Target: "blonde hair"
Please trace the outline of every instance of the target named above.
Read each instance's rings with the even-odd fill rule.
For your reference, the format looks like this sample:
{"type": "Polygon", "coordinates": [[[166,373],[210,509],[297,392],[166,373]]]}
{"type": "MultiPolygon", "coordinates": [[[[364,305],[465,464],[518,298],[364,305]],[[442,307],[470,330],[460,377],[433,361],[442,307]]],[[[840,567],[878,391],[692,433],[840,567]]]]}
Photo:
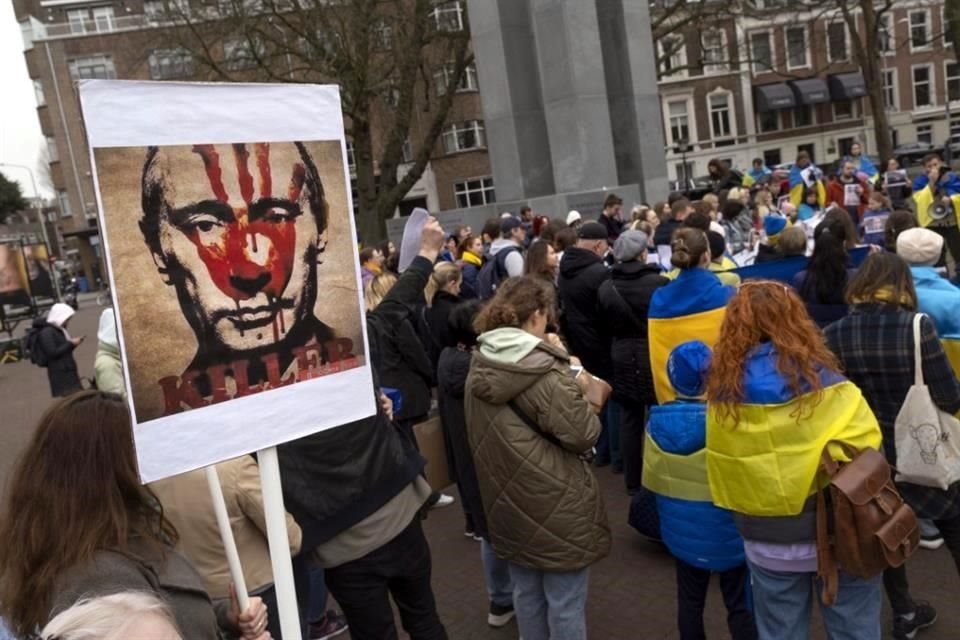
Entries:
{"type": "Polygon", "coordinates": [[[96,598],[82,600],[55,616],[43,629],[40,634],[42,640],[118,640],[126,638],[129,627],[148,616],[155,616],[167,622],[180,638],[179,632],[167,606],[157,597],[148,593],[131,591],[118,593],[96,598]]]}
{"type": "Polygon", "coordinates": [[[435,297],[439,291],[451,283],[460,281],[462,278],[462,273],[460,267],[454,263],[446,262],[441,262],[436,265],[425,287],[425,297],[428,306],[432,306],[435,297]]]}
{"type": "Polygon", "coordinates": [[[372,311],[379,305],[397,281],[398,277],[390,273],[385,273],[376,276],[368,282],[364,289],[364,300],[367,311],[372,311]]]}

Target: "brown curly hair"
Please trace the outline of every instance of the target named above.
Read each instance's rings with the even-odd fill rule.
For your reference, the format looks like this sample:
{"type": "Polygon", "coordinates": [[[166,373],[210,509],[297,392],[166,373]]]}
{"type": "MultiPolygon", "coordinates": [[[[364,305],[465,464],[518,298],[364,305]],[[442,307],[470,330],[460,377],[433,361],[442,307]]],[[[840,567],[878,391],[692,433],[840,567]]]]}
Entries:
{"type": "Polygon", "coordinates": [[[473,324],[478,335],[497,329],[505,327],[521,328],[536,311],[546,312],[548,324],[555,324],[556,308],[555,295],[552,286],[538,276],[528,276],[508,278],[498,287],[494,297],[479,314],[473,324]]]}
{"type": "Polygon", "coordinates": [[[795,412],[798,421],[820,401],[822,388],[819,374],[823,370],[839,372],[840,368],[837,359],[827,346],[820,331],[809,316],[802,301],[794,291],[782,283],[773,281],[749,281],[741,286],[737,295],[729,302],[714,353],[707,386],[707,402],[716,405],[720,419],[731,418],[734,423],[739,419],[738,406],[744,399],[744,372],[749,353],[761,343],[772,342],[777,354],[776,367],[796,396],[810,392],[812,400],[802,401],[795,412]]]}

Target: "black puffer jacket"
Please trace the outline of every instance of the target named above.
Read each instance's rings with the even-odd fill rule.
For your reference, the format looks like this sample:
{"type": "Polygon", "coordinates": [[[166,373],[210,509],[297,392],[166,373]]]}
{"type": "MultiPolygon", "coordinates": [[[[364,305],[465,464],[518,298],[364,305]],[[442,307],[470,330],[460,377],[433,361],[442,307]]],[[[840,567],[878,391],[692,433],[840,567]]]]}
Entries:
{"type": "MultiPolygon", "coordinates": [[[[379,408],[374,416],[279,445],[278,452],[285,506],[303,530],[302,550],[312,549],[370,516],[409,485],[421,472],[426,462],[379,408]]],[[[422,300],[424,288],[434,265],[424,257],[417,257],[377,308],[367,315],[370,360],[376,371],[382,355],[381,338],[385,327],[398,318],[407,316],[411,307],[422,300]]],[[[336,399],[318,400],[332,402],[336,399]]]]}
{"type": "Polygon", "coordinates": [[[52,397],[62,397],[81,390],[82,386],[76,361],[73,354],[76,347],[66,336],[60,328],[48,323],[44,318],[36,318],[33,323],[28,338],[28,345],[31,350],[37,350],[45,360],[52,397]]]}
{"type": "Polygon", "coordinates": [[[440,415],[453,457],[457,485],[463,502],[463,509],[472,519],[475,533],[488,540],[489,534],[465,420],[464,397],[465,386],[472,358],[471,351],[456,347],[447,347],[441,353],[438,366],[438,390],[440,415]]]}
{"type": "Polygon", "coordinates": [[[610,336],[600,329],[597,302],[597,293],[601,285],[609,278],[610,274],[602,259],[592,252],[578,247],[570,247],[564,253],[560,266],[558,289],[563,313],[561,317],[561,329],[573,355],[577,356],[590,373],[605,380],[609,380],[612,373],[612,364],[610,360],[610,336]]]}
{"type": "Polygon", "coordinates": [[[611,382],[615,396],[620,400],[648,405],[656,404],[649,354],[647,323],[650,299],[657,288],[667,285],[670,281],[661,275],[658,266],[634,261],[617,265],[612,269],[612,278],[601,286],[598,295],[598,304],[600,313],[612,338],[611,355],[613,373],[611,382]]]}

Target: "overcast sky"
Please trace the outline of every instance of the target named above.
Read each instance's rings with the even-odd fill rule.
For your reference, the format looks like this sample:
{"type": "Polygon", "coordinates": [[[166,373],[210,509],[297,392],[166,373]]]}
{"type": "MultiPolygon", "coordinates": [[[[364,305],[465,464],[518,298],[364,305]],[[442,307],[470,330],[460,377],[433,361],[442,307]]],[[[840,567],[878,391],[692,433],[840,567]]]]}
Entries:
{"type": "MultiPolygon", "coordinates": [[[[22,50],[23,46],[19,26],[15,18],[12,3],[8,0],[0,0],[0,85],[2,92],[0,99],[0,164],[11,163],[26,165],[36,174],[40,147],[43,141],[36,113],[36,106],[32,84],[28,75],[22,50]]],[[[30,177],[22,168],[0,167],[1,171],[9,178],[19,182],[26,196],[33,196],[30,177]]]]}

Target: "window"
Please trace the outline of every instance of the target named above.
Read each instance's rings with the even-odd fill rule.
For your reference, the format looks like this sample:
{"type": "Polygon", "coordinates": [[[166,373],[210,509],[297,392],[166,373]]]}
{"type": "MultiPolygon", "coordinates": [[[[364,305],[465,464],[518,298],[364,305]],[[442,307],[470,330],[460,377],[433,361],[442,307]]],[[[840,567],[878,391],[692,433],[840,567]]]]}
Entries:
{"type": "MultiPolygon", "coordinates": [[[[455,70],[453,63],[440,67],[434,74],[434,80],[436,87],[436,92],[439,97],[445,95],[455,70]]],[[[471,63],[466,68],[456,89],[457,93],[463,92],[478,91],[477,71],[475,64],[471,63]]]]}
{"type": "Polygon", "coordinates": [[[933,99],[931,79],[932,78],[931,67],[927,65],[913,67],[912,72],[914,104],[914,109],[931,106],[934,104],[933,99]]]}
{"type": "Polygon", "coordinates": [[[257,66],[257,60],[263,53],[263,48],[260,42],[246,38],[234,38],[223,41],[225,65],[227,69],[233,71],[251,68],[257,66]]]}
{"type": "Polygon", "coordinates": [[[442,134],[444,147],[447,153],[453,153],[486,147],[485,132],[483,121],[476,120],[472,120],[461,123],[450,125],[442,134]]]}
{"type": "Polygon", "coordinates": [[[778,149],[769,149],[763,151],[763,159],[765,166],[772,168],[782,163],[781,149],[777,148],[778,149]]]}
{"type": "Polygon", "coordinates": [[[61,218],[67,217],[73,215],[67,190],[61,188],[57,193],[58,204],[61,218]]]}
{"type": "Polygon", "coordinates": [[[730,104],[730,94],[726,93],[710,95],[708,99],[712,136],[713,139],[730,137],[733,135],[731,122],[732,118],[730,104]]]}
{"type": "Polygon", "coordinates": [[[929,144],[932,144],[932,125],[928,124],[924,124],[922,125],[917,125],[916,130],[916,137],[917,141],[929,144]]]}
{"type": "Polygon", "coordinates": [[[794,117],[794,127],[802,127],[811,126],[814,122],[814,111],[811,105],[797,106],[793,111],[794,117]]]}
{"type": "Polygon", "coordinates": [[[406,139],[402,146],[402,161],[405,163],[409,163],[413,162],[414,156],[411,143],[409,139],[406,139]]]}
{"type": "Polygon", "coordinates": [[[68,64],[71,76],[74,80],[85,79],[112,79],[116,78],[116,73],[113,61],[111,56],[103,55],[72,59],[68,64]]]}
{"type": "Polygon", "coordinates": [[[181,48],[176,49],[161,49],[152,51],[149,56],[149,67],[151,78],[157,80],[188,77],[194,73],[194,67],[192,55],[188,50],[181,48]]]}
{"type": "Polygon", "coordinates": [[[950,120],[950,135],[952,141],[960,137],[960,119],[954,118],[950,120]]]}
{"type": "Polygon", "coordinates": [[[348,167],[352,174],[356,169],[355,147],[352,141],[346,141],[346,149],[347,161],[348,167]]]}
{"type": "Polygon", "coordinates": [[[166,13],[166,11],[163,0],[145,0],[144,5],[144,14],[149,20],[156,21],[162,20],[166,13]]]}
{"type": "Polygon", "coordinates": [[[685,39],[681,36],[675,34],[662,37],[658,43],[661,59],[660,64],[661,76],[667,76],[681,77],[685,75],[687,63],[685,39]]]}
{"type": "Polygon", "coordinates": [[[789,27],[785,30],[785,34],[787,54],[787,69],[794,69],[809,66],[806,32],[806,27],[801,26],[797,27],[789,27]]]}
{"type": "Polygon", "coordinates": [[[52,136],[46,136],[45,139],[48,152],[49,160],[51,162],[58,162],[59,160],[58,146],[57,145],[56,138],[52,136]]]}
{"type": "MultiPolygon", "coordinates": [[[[680,162],[675,164],[675,174],[677,180],[686,183],[693,179],[695,172],[695,166],[693,162],[688,162],[686,163],[680,162]]],[[[689,185],[683,184],[682,188],[686,189],[689,185]]]]}
{"type": "Polygon", "coordinates": [[[371,33],[374,50],[388,51],[393,48],[393,27],[388,20],[382,18],[373,22],[371,26],[371,33]]]}
{"type": "Polygon", "coordinates": [[[960,100],[960,64],[948,61],[945,66],[946,79],[947,99],[951,102],[960,100]]]}
{"type": "Polygon", "coordinates": [[[930,48],[931,45],[930,30],[930,15],[928,10],[914,10],[909,13],[910,38],[911,50],[930,48]]]}
{"type": "Polygon", "coordinates": [[[896,47],[894,30],[893,30],[891,14],[887,13],[879,17],[878,24],[878,42],[879,50],[885,54],[890,54],[894,52],[896,47]]]}
{"type": "Polygon", "coordinates": [[[703,33],[701,41],[702,53],[702,60],[704,68],[704,73],[713,73],[725,71],[728,69],[725,43],[726,39],[724,30],[713,30],[703,33]]]}
{"type": "Polygon", "coordinates": [[[76,34],[85,33],[88,19],[88,10],[84,8],[82,9],[75,9],[67,10],[66,14],[71,33],[76,34]]]}
{"type": "Polygon", "coordinates": [[[460,0],[438,3],[433,10],[432,15],[435,21],[437,30],[447,32],[458,32],[464,30],[464,9],[460,0]]]}
{"type": "Polygon", "coordinates": [[[683,141],[690,142],[690,135],[688,111],[688,103],[686,99],[668,102],[668,114],[670,137],[669,143],[676,145],[683,141]]]}
{"type": "Polygon", "coordinates": [[[760,133],[768,133],[775,132],[780,130],[780,122],[779,111],[766,111],[758,114],[757,118],[758,122],[758,129],[760,133]]]}
{"type": "Polygon", "coordinates": [[[941,22],[943,34],[944,47],[948,47],[953,45],[953,36],[946,13],[945,6],[941,8],[941,22]]]}
{"type": "Polygon", "coordinates": [[[828,60],[831,62],[840,62],[845,61],[848,59],[846,25],[842,22],[834,22],[827,25],[828,60]]]}
{"type": "Polygon", "coordinates": [[[108,6],[104,7],[97,7],[93,9],[93,21],[97,32],[112,31],[114,28],[114,10],[112,6],[108,6]]]}
{"type": "Polygon", "coordinates": [[[755,73],[766,72],[772,71],[774,67],[772,40],[770,32],[760,32],[750,34],[750,49],[753,62],[753,68],[755,73]]]}
{"type": "Polygon", "coordinates": [[[454,188],[456,201],[459,208],[463,208],[493,204],[496,200],[493,179],[492,177],[482,177],[454,183],[454,188]]]}
{"type": "Polygon", "coordinates": [[[855,104],[853,100],[841,100],[832,102],[833,110],[833,117],[834,121],[853,119],[856,115],[855,104]]]}
{"type": "Polygon", "coordinates": [[[45,96],[42,81],[38,79],[33,79],[33,86],[35,94],[35,99],[38,107],[46,104],[45,96]]]}
{"type": "Polygon", "coordinates": [[[884,102],[887,110],[892,111],[897,111],[898,107],[896,77],[896,69],[881,69],[881,76],[883,87],[884,102]]]}

